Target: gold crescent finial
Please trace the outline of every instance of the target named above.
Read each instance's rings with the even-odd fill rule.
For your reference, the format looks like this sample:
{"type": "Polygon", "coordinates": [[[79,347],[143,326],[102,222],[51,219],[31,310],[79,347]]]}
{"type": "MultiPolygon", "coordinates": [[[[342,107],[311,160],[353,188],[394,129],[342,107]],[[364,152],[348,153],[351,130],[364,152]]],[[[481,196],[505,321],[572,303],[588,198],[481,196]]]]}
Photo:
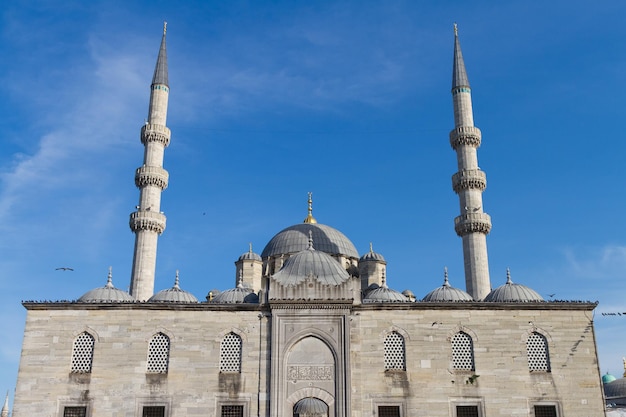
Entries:
{"type": "Polygon", "coordinates": [[[164,21],[163,30],[163,35],[167,34],[166,33],[167,27],[167,21],[164,21]]]}
{"type": "Polygon", "coordinates": [[[454,32],[455,36],[458,36],[458,27],[456,21],[454,24],[454,32]]]}
{"type": "Polygon", "coordinates": [[[304,223],[313,223],[311,224],[317,223],[316,219],[312,216],[312,192],[308,192],[308,214],[304,221],[304,223]]]}

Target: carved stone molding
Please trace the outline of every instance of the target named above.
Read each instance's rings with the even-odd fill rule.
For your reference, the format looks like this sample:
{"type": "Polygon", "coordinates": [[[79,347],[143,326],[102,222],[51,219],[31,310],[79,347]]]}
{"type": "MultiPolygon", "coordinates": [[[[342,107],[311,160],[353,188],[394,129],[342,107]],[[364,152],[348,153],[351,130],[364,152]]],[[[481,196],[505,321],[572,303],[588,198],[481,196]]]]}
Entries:
{"type": "Polygon", "coordinates": [[[481,131],[477,127],[471,126],[461,126],[452,130],[449,135],[450,139],[450,144],[455,151],[460,145],[471,146],[477,148],[480,146],[481,140],[481,131]]]}
{"type": "Polygon", "coordinates": [[[472,233],[482,233],[486,235],[490,232],[492,226],[490,216],[485,213],[467,213],[455,218],[455,230],[458,236],[463,236],[472,233]]]}
{"type": "Polygon", "coordinates": [[[293,366],[288,366],[287,375],[288,380],[293,381],[322,380],[332,380],[334,377],[334,367],[331,365],[291,365],[293,366]]]}
{"type": "Polygon", "coordinates": [[[135,212],[131,213],[130,218],[129,225],[132,231],[135,232],[143,230],[152,231],[161,234],[165,230],[166,224],[166,218],[164,214],[145,210],[135,212]]]}
{"type": "Polygon", "coordinates": [[[150,185],[158,187],[162,190],[166,189],[168,185],[169,173],[164,169],[160,167],[142,166],[136,170],[135,177],[135,183],[138,188],[150,185]]]}
{"type": "Polygon", "coordinates": [[[141,130],[141,140],[144,145],[150,142],[156,142],[160,143],[165,147],[169,146],[170,141],[171,133],[170,129],[165,126],[153,124],[146,123],[141,130]]]}
{"type": "Polygon", "coordinates": [[[457,194],[463,190],[472,189],[476,189],[482,191],[484,191],[487,185],[486,180],[486,174],[482,171],[478,169],[471,170],[466,170],[460,171],[456,173],[452,176],[452,185],[453,189],[457,194]]]}

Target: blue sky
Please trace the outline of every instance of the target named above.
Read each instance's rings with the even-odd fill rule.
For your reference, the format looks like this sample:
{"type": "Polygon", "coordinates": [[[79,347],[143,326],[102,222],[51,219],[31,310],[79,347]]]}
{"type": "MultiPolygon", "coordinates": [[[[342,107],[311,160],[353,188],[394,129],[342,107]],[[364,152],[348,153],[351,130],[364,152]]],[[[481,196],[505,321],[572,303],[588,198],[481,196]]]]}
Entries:
{"type": "Polygon", "coordinates": [[[134,239],[127,221],[139,198],[132,178],[144,155],[138,135],[147,113],[150,84],[164,20],[168,20],[168,55],[171,93],[168,120],[173,139],[164,157],[171,181],[161,205],[169,224],[159,241],[156,290],[172,287],[176,269],[180,270],[181,287],[203,299],[209,290],[235,286],[234,262],[251,244],[258,253],[276,232],[305,218],[307,191],[314,194],[314,217],[348,235],[362,255],[372,246],[388,260],[388,284],[398,290],[411,289],[419,298],[442,283],[444,266],[448,267],[452,286],[464,287],[461,243],[452,226],[460,208],[449,177],[458,169],[447,135],[453,127],[451,88],[453,22],[457,22],[473,96],[475,123],[484,133],[478,162],[489,178],[483,208],[492,216],[493,228],[488,240],[492,286],[504,284],[509,266],[513,281],[530,286],[546,298],[600,301],[594,315],[601,370],[621,377],[626,317],[601,314],[626,311],[626,222],[624,189],[626,62],[624,50],[626,4],[621,1],[490,2],[352,1],[339,2],[153,1],[13,1],[0,5],[0,81],[5,93],[0,103],[0,277],[0,318],[3,342],[0,346],[0,390],[14,391],[25,316],[20,301],[74,299],[91,289],[105,284],[109,265],[113,267],[113,283],[119,288],[128,288],[134,239]],[[73,272],[56,271],[61,265],[74,268],[73,272]]]}

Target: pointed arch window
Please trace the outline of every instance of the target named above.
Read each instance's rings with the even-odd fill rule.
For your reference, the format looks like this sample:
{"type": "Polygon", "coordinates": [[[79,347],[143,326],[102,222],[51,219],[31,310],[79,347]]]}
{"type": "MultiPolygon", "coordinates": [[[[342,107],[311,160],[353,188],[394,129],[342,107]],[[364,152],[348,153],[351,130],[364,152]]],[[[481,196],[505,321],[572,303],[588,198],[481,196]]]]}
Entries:
{"type": "Polygon", "coordinates": [[[147,373],[159,373],[164,374],[168,372],[169,357],[170,351],[170,340],[168,336],[162,333],[157,333],[150,339],[147,363],[147,373]]]}
{"type": "Polygon", "coordinates": [[[399,333],[394,331],[387,335],[384,341],[384,354],[385,370],[406,370],[405,343],[404,337],[399,333]]]}
{"type": "Polygon", "coordinates": [[[547,339],[541,334],[537,332],[533,332],[528,338],[526,343],[527,349],[529,372],[550,372],[550,364],[547,339]]]}
{"type": "Polygon", "coordinates": [[[71,373],[91,373],[95,340],[93,336],[87,332],[83,332],[74,340],[72,353],[71,366],[71,373]]]}
{"type": "Polygon", "coordinates": [[[473,342],[471,336],[464,332],[458,332],[453,336],[451,341],[452,347],[452,359],[453,369],[458,370],[464,370],[473,371],[475,368],[474,359],[473,342]]]}
{"type": "Polygon", "coordinates": [[[226,335],[221,342],[220,347],[220,372],[231,373],[237,373],[241,372],[242,342],[241,336],[231,332],[226,335]]]}

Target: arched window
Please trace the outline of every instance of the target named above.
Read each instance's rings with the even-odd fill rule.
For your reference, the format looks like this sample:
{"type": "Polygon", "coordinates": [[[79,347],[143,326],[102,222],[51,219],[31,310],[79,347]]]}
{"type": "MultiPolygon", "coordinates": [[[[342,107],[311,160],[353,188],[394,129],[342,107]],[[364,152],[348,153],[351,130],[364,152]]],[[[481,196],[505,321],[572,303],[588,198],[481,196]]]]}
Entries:
{"type": "Polygon", "coordinates": [[[170,349],[170,340],[168,336],[162,333],[156,333],[150,341],[149,346],[147,365],[147,373],[161,373],[163,374],[168,372],[169,357],[170,349]]]}
{"type": "Polygon", "coordinates": [[[550,372],[550,364],[547,340],[541,333],[533,332],[528,338],[526,343],[528,360],[529,371],[550,372]]]}
{"type": "Polygon", "coordinates": [[[240,336],[231,332],[224,337],[220,345],[220,372],[237,373],[241,372],[242,341],[240,336]]]}
{"type": "Polygon", "coordinates": [[[405,349],[405,342],[403,336],[394,331],[387,335],[384,341],[384,352],[385,370],[406,370],[405,349]]]}
{"type": "Polygon", "coordinates": [[[452,346],[452,357],[453,369],[458,370],[475,370],[474,360],[473,343],[471,336],[464,332],[458,332],[453,337],[451,342],[452,346]]]}
{"type": "Polygon", "coordinates": [[[87,332],[83,332],[74,340],[71,363],[71,373],[90,373],[92,369],[93,354],[94,350],[95,340],[93,336],[87,332]]]}

